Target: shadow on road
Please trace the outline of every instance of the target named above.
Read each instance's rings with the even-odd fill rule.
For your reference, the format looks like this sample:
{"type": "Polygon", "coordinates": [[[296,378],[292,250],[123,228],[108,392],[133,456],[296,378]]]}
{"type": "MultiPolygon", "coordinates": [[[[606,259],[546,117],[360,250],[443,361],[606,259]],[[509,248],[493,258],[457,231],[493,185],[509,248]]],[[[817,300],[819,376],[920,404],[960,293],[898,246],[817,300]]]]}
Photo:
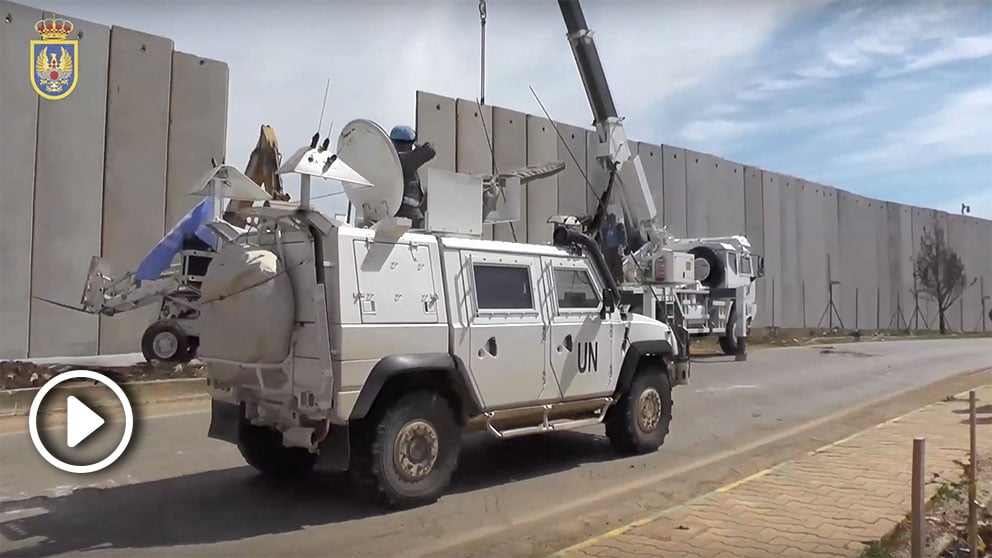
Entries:
{"type": "MultiPolygon", "coordinates": [[[[45,539],[32,546],[16,549],[4,548],[4,557],[42,556],[87,550],[163,547],[217,543],[265,535],[298,531],[307,526],[319,526],[379,515],[413,513],[418,511],[392,512],[376,505],[347,475],[317,474],[289,482],[277,482],[258,476],[254,470],[246,466],[111,488],[83,488],[61,497],[42,496],[0,503],[0,516],[44,510],[39,514],[0,522],[0,534],[10,542],[41,536],[45,539]]],[[[604,437],[578,433],[562,433],[497,442],[482,434],[466,437],[461,462],[447,494],[467,493],[500,484],[562,471],[587,463],[613,459],[613,453],[604,437]]]]}

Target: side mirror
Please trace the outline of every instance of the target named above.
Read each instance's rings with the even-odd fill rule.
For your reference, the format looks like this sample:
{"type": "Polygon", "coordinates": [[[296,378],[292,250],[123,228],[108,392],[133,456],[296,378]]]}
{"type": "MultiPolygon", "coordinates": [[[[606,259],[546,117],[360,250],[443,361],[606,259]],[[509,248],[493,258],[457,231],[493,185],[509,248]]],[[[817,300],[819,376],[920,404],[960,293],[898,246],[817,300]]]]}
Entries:
{"type": "Polygon", "coordinates": [[[603,288],[602,298],[603,302],[600,314],[601,319],[605,319],[608,313],[612,313],[615,309],[616,303],[614,292],[608,288],[603,288]]]}

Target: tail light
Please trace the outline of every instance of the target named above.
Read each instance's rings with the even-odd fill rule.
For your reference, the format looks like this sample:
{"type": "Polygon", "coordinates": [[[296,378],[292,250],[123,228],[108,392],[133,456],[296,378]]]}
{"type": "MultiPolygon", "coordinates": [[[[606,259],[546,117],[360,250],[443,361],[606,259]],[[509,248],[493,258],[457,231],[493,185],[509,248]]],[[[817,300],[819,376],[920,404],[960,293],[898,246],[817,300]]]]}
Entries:
{"type": "Polygon", "coordinates": [[[664,258],[659,258],[655,260],[654,278],[658,281],[665,281],[667,276],[666,271],[666,266],[664,258]]]}

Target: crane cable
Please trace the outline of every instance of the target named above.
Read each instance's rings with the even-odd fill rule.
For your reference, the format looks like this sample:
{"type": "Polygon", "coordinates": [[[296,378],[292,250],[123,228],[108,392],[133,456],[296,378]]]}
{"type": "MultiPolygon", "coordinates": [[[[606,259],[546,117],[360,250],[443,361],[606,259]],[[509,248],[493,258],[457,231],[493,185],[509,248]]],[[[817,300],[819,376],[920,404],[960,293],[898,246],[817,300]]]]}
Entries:
{"type": "Polygon", "coordinates": [[[481,58],[480,93],[480,104],[485,104],[485,30],[487,14],[486,7],[486,0],[479,0],[479,9],[481,32],[481,48],[480,52],[481,58]]]}

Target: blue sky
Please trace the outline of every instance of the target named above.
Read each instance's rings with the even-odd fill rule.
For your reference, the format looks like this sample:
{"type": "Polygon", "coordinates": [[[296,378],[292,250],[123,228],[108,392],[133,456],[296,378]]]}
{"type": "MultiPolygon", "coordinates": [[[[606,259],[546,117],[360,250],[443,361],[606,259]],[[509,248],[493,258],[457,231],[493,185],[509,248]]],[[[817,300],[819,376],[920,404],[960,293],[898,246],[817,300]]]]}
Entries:
{"type": "MultiPolygon", "coordinates": [[[[992,218],[992,3],[982,0],[945,2],[901,1],[832,2],[825,0],[730,0],[691,2],[631,0],[583,0],[620,113],[632,139],[686,147],[878,198],[958,212],[962,202],[972,205],[972,215],[992,218]]],[[[307,142],[315,128],[327,77],[332,79],[325,124],[369,117],[387,128],[398,122],[413,124],[416,89],[473,100],[479,93],[479,20],[476,0],[287,2],[150,0],[112,1],[20,0],[26,4],[99,23],[120,25],[174,39],[176,49],[227,62],[231,66],[228,161],[243,167],[262,123],[274,125],[284,154],[307,142]]],[[[590,126],[591,114],[567,41],[557,3],[551,0],[488,0],[487,43],[487,102],[533,114],[542,113],[527,86],[533,86],[555,120],[590,126]]]]}

